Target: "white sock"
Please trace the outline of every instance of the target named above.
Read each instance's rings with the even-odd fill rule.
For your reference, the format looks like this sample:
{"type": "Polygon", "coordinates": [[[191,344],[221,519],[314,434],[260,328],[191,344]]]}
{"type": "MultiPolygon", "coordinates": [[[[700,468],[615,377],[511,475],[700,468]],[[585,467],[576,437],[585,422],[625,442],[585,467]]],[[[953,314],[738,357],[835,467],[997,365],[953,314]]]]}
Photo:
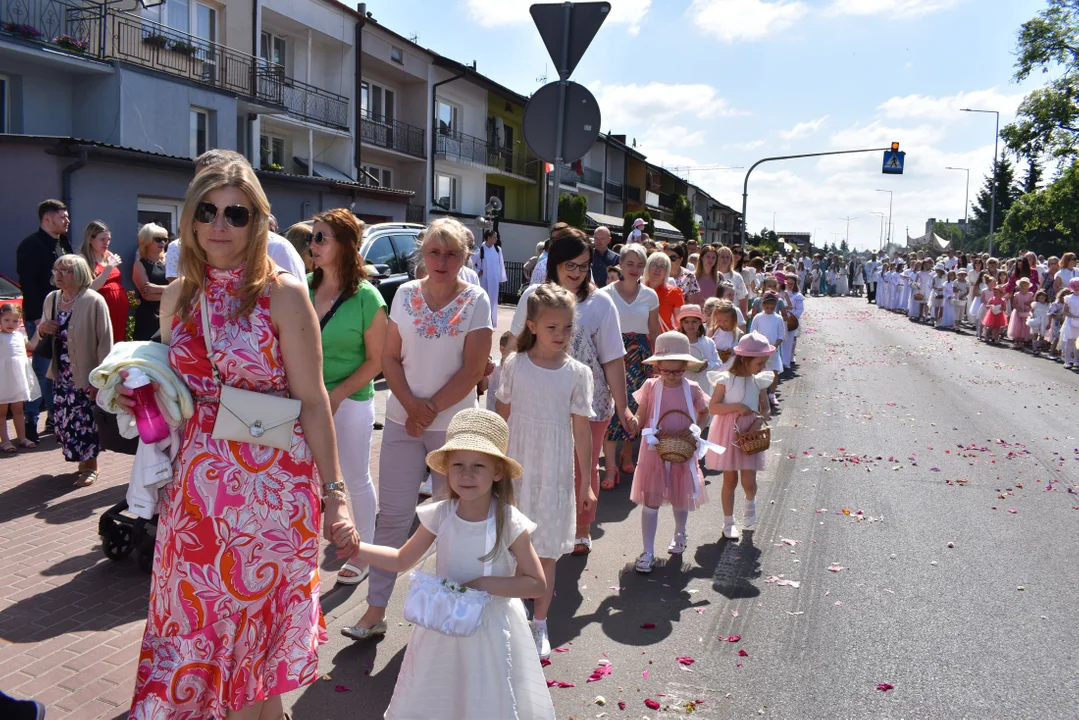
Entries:
{"type": "Polygon", "coordinates": [[[533,619],[533,626],[537,628],[546,629],[547,623],[546,619],[543,620],[533,619]]]}
{"type": "Polygon", "coordinates": [[[689,510],[674,510],[673,513],[674,517],[676,534],[680,534],[685,538],[689,513],[689,510]]]}
{"type": "Polygon", "coordinates": [[[652,508],[644,507],[642,510],[642,536],[644,552],[650,553],[654,555],[655,538],[658,524],[658,508],[652,508]]]}
{"type": "Polygon", "coordinates": [[[724,516],[724,527],[733,527],[735,524],[735,520],[733,515],[731,516],[724,516]]]}

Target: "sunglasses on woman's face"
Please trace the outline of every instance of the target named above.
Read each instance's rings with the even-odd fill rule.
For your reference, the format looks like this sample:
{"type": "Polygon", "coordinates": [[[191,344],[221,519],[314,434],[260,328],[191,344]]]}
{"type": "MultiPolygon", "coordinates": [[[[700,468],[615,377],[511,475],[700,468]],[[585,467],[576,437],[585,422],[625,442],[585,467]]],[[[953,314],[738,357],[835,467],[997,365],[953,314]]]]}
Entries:
{"type": "MultiPolygon", "coordinates": [[[[228,225],[235,228],[242,228],[247,226],[250,221],[251,212],[247,207],[240,205],[225,206],[221,211],[228,225]]],[[[197,223],[212,224],[218,216],[219,208],[213,203],[203,201],[197,206],[194,218],[197,223]]]]}
{"type": "Polygon", "coordinates": [[[657,372],[661,375],[668,375],[668,376],[684,374],[686,372],[685,368],[678,369],[674,369],[656,368],[657,372]]]}
{"type": "Polygon", "coordinates": [[[324,244],[334,239],[333,236],[327,235],[321,232],[315,232],[310,238],[307,243],[309,246],[314,245],[322,246],[324,244]]]}

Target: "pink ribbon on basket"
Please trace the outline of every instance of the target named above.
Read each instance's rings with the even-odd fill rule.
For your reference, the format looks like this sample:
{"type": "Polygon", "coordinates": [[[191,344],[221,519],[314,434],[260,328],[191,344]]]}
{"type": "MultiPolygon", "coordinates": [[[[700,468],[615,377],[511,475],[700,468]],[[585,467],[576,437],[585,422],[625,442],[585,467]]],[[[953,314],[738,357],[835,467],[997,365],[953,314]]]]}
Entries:
{"type": "MultiPolygon", "coordinates": [[[[726,448],[701,438],[701,428],[695,423],[691,423],[689,429],[696,441],[696,451],[689,465],[693,482],[693,490],[692,499],[696,500],[700,496],[701,485],[698,462],[710,448],[718,454],[723,454],[726,448]]],[[[659,437],[657,437],[659,416],[659,408],[662,397],[662,381],[658,381],[655,386],[653,401],[653,411],[650,426],[642,429],[641,434],[649,450],[653,452],[658,452],[659,437]]],[[[688,411],[692,412],[694,408],[688,382],[683,377],[682,388],[684,393],[688,411]]],[[[671,462],[663,461],[666,478],[669,482],[671,462]]]]}

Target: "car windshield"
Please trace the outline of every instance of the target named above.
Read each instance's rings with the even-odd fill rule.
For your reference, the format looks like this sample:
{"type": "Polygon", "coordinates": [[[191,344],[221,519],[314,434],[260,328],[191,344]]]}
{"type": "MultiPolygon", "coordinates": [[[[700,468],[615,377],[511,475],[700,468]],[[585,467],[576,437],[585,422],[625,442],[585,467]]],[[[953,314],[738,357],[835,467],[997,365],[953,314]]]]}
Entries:
{"type": "Polygon", "coordinates": [[[20,288],[12,282],[6,278],[0,276],[0,299],[13,299],[21,296],[22,294],[20,288]]]}

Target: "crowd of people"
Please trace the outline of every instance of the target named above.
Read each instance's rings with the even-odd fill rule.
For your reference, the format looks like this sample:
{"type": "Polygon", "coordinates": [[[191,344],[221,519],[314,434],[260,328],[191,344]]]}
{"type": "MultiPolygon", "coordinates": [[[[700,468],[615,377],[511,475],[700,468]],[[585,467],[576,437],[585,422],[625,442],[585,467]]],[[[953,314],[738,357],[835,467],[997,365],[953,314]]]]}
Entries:
{"type": "Polygon", "coordinates": [[[722,536],[733,541],[756,522],[756,474],[763,469],[769,417],[779,409],[779,384],[794,367],[804,305],[797,265],[782,257],[692,242],[656,242],[639,227],[619,245],[606,227],[588,235],[561,222],[553,228],[494,359],[490,357],[505,266],[496,232],[476,242],[470,230],[451,217],[431,221],[419,237],[414,280],[401,285],[388,308],[358,253],[365,225],[346,209],[325,211],[279,235],[272,231],[270,205],[249,163],[236,153],[214,150],[198,158],[174,241],[156,224],[143,225],[131,278],[139,304],[128,330],[129,300],[105,223],[90,223],[78,254],[67,243],[68,209],[52,199],[39,206],[40,227],[17,251],[25,305],[0,307],[5,400],[16,421],[16,444],[3,437],[5,453],[34,445],[41,411],[48,411],[65,459],[78,465],[77,486],[96,481],[101,409],[131,413],[133,392],[122,385],[103,387],[92,371],[130,353],[128,339],[167,349],[155,374],[191,398],[190,412],[173,422],[172,479],[155,492],[157,529],[148,614],[131,717],[282,717],[281,696],[318,678],[317,647],[327,639],[319,603],[319,534],[334,544],[344,563],[335,581],[354,585],[368,579],[366,612],[341,632],[360,642],[391,631],[386,613],[398,576],[438,544],[436,576],[489,597],[479,630],[456,635],[410,616],[414,629],[387,717],[416,717],[441,704],[466,717],[554,717],[539,661],[552,653],[547,625],[559,556],[589,554],[599,503],[629,475],[631,500],[640,507],[642,549],[633,566],[643,574],[655,567],[658,512],[669,505],[676,525],[666,553],[677,557],[689,548],[688,515],[708,501],[704,474],[721,473],[722,536]],[[376,418],[374,380],[381,375],[390,391],[384,418],[376,418]],[[375,427],[382,426],[377,490],[369,468],[375,427]],[[416,507],[422,484],[429,478],[435,500],[416,507]],[[739,484],[745,497],[741,523],[733,514],[739,484]]]}

